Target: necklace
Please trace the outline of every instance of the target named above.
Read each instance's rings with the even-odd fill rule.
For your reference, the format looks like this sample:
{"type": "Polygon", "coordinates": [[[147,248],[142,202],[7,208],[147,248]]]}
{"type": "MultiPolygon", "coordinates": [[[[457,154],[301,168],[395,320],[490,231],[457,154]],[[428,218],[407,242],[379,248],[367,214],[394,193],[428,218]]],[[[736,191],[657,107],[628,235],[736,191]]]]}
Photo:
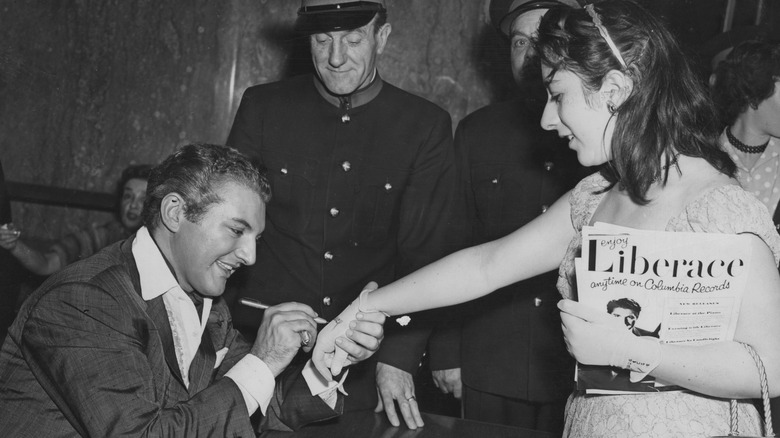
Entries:
{"type": "Polygon", "coordinates": [[[729,127],[727,126],[726,130],[726,134],[729,141],[736,149],[744,153],[749,154],[758,154],[763,153],[769,144],[769,140],[762,145],[757,146],[753,146],[747,145],[738,140],[731,132],[729,127]]]}
{"type": "Polygon", "coordinates": [[[664,171],[677,164],[679,154],[674,154],[671,160],[666,164],[662,165],[661,170],[664,171]]]}
{"type": "Polygon", "coordinates": [[[678,161],[679,153],[675,153],[669,161],[668,163],[661,166],[661,171],[657,178],[655,179],[656,183],[661,181],[665,178],[664,173],[665,172],[673,166],[676,166],[678,161]]]}

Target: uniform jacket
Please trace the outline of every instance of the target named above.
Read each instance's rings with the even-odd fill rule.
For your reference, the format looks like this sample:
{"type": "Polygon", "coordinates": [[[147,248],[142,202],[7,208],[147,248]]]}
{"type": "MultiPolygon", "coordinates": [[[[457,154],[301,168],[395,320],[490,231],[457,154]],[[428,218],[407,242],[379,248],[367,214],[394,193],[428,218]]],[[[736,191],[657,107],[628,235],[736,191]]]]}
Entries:
{"type": "MultiPolygon", "coordinates": [[[[132,255],[130,239],[112,245],[92,257],[71,265],[51,277],[25,301],[0,351],[0,437],[91,437],[175,437],[210,436],[249,437],[255,435],[242,395],[235,382],[222,376],[249,351],[250,347],[233,328],[227,306],[219,299],[215,300],[199,349],[191,365],[189,390],[183,383],[176,359],[171,332],[162,296],[146,302],[141,298],[138,272],[132,255]],[[218,367],[215,351],[230,348],[218,367]]],[[[291,371],[278,377],[274,395],[264,420],[265,427],[289,430],[315,419],[336,415],[319,397],[311,397],[300,373],[291,371]]]]}
{"type": "MultiPolygon", "coordinates": [[[[560,297],[555,286],[557,275],[552,272],[501,289],[477,301],[468,303],[462,314],[463,325],[454,324],[437,332],[430,342],[431,368],[435,370],[461,367],[463,383],[480,391],[529,401],[542,402],[564,399],[572,389],[574,363],[565,348],[560,327],[560,318],[556,304],[560,297]]],[[[542,131],[539,122],[539,114],[534,114],[521,99],[491,105],[475,112],[461,121],[455,135],[456,148],[464,161],[461,166],[469,220],[472,226],[472,244],[487,242],[507,235],[538,216],[575,184],[583,173],[576,161],[576,156],[554,132],[542,131]]]]}
{"type": "MultiPolygon", "coordinates": [[[[381,286],[440,258],[456,246],[459,235],[448,231],[456,180],[452,143],[451,119],[445,111],[429,102],[377,79],[364,93],[372,93],[362,104],[353,106],[347,111],[327,100],[318,90],[313,75],[303,75],[279,82],[251,87],[246,90],[234,121],[227,143],[250,156],[268,170],[273,196],[267,207],[267,225],[258,247],[257,264],[232,277],[229,286],[236,295],[249,296],[273,304],[294,300],[308,304],[327,320],[335,317],[354,299],[369,281],[377,281],[381,286]]],[[[416,369],[430,333],[423,318],[412,316],[412,323],[403,329],[391,322],[386,325],[386,337],[375,359],[411,372],[416,369]]],[[[257,327],[259,320],[257,310],[234,307],[235,324],[257,327]]]]}

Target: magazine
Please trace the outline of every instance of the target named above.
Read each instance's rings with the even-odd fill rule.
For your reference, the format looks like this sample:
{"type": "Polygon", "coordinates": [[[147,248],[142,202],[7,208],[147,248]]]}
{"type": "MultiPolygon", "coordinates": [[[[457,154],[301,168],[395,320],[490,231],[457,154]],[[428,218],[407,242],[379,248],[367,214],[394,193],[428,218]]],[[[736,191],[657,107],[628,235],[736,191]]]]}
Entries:
{"type": "MultiPolygon", "coordinates": [[[[582,229],[582,256],[575,260],[578,301],[622,319],[627,329],[636,335],[657,337],[663,343],[680,343],[695,345],[733,339],[743,292],[745,288],[751,252],[748,237],[730,234],[650,231],[633,229],[600,223],[582,229]]],[[[578,364],[575,376],[578,388],[590,393],[637,393],[679,389],[649,377],[637,383],[629,382],[629,371],[618,368],[578,364]]]]}

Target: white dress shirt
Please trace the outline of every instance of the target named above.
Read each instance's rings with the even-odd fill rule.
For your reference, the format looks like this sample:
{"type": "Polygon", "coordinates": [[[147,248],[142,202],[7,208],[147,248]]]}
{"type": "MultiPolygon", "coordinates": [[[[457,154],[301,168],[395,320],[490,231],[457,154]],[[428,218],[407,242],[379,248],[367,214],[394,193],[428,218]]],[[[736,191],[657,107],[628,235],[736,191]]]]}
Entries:
{"type": "MultiPolygon", "coordinates": [[[[132,245],[132,253],[139,271],[142,298],[146,301],[162,296],[171,328],[178,365],[185,384],[189,386],[189,368],[198,350],[212,304],[212,299],[204,297],[202,313],[199,317],[194,303],[181,288],[156,244],[150,235],[146,227],[142,227],[137,233],[132,245]]],[[[248,354],[227,371],[225,377],[231,378],[239,387],[250,416],[259,408],[264,416],[274,392],[275,377],[266,364],[259,357],[248,354]]],[[[337,400],[336,389],[342,389],[344,378],[339,382],[328,382],[321,378],[309,361],[302,373],[313,395],[318,395],[333,409],[337,400]]],[[[215,368],[220,365],[227,352],[227,347],[217,352],[215,368]]]]}

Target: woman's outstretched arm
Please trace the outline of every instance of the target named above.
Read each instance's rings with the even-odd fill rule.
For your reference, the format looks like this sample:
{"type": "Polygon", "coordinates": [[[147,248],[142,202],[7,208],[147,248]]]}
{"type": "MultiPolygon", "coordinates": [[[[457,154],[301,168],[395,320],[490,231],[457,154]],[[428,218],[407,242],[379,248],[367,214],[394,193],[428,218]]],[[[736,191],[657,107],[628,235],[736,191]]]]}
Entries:
{"type": "Polygon", "coordinates": [[[398,315],[457,304],[478,298],[502,287],[558,268],[569,244],[575,233],[570,216],[569,194],[565,194],[546,212],[513,233],[500,239],[454,253],[386,286],[369,293],[366,299],[366,306],[392,315],[398,315]]]}
{"type": "Polygon", "coordinates": [[[454,253],[382,288],[372,291],[367,290],[319,333],[312,357],[315,366],[326,379],[339,374],[347,359],[346,352],[336,348],[336,340],[346,334],[352,320],[360,317],[359,312],[380,311],[389,315],[398,315],[457,304],[483,296],[503,286],[547,272],[558,267],[575,232],[570,217],[569,197],[566,193],[548,211],[512,234],[500,239],[454,253]]]}

